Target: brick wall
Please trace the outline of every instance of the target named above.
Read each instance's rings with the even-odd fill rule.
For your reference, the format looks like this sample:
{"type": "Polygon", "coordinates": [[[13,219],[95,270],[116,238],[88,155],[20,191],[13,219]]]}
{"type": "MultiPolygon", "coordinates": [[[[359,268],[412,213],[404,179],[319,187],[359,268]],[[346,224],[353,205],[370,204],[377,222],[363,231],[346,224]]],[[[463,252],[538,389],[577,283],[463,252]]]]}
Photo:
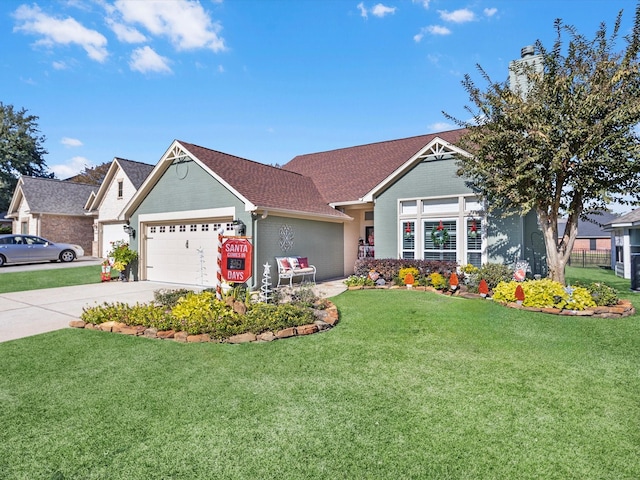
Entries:
{"type": "MultiPolygon", "coordinates": [[[[591,250],[590,245],[590,239],[576,239],[573,249],[574,251],[591,250]]],[[[596,250],[609,250],[611,247],[611,238],[597,238],[596,241],[596,250]]]]}
{"type": "Polygon", "coordinates": [[[40,235],[45,238],[54,242],[78,244],[85,250],[85,255],[92,255],[93,229],[93,217],[83,217],[52,215],[42,215],[40,226],[40,235]]]}

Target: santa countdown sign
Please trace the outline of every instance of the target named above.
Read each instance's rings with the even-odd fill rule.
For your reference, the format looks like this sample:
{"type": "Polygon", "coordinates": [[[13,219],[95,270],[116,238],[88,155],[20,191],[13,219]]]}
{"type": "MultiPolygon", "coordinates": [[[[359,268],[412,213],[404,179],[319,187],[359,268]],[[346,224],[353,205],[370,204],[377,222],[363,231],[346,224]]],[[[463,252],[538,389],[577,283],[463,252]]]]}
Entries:
{"type": "Polygon", "coordinates": [[[252,245],[248,239],[244,238],[227,238],[222,245],[222,255],[221,264],[222,276],[227,282],[242,283],[246,282],[252,275],[252,245]]]}

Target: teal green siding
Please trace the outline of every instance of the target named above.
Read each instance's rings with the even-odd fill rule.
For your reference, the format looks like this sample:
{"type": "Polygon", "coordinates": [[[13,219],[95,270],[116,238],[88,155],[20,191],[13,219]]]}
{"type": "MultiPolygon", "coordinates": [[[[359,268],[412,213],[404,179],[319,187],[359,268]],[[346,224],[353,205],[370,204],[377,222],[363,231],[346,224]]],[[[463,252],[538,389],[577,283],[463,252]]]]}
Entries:
{"type": "Polygon", "coordinates": [[[464,185],[464,180],[455,175],[456,167],[454,159],[447,159],[435,161],[423,162],[408,171],[397,181],[376,198],[374,212],[376,240],[376,258],[398,258],[400,248],[398,244],[398,199],[423,198],[471,193],[470,189],[464,185]]]}
{"type": "Polygon", "coordinates": [[[523,231],[522,220],[520,216],[515,215],[503,218],[496,216],[489,217],[487,222],[488,228],[488,255],[490,263],[511,263],[516,259],[522,258],[522,252],[521,248],[523,231]]]}
{"type": "Polygon", "coordinates": [[[343,231],[343,224],[281,217],[270,215],[265,219],[257,218],[256,223],[256,236],[253,243],[257,246],[257,274],[254,280],[256,287],[260,286],[265,263],[269,263],[271,267],[272,284],[277,284],[277,267],[275,263],[275,256],[300,256],[307,257],[310,263],[317,267],[317,281],[344,276],[343,231]],[[289,226],[293,232],[293,245],[288,251],[282,251],[280,244],[280,230],[285,225],[289,226]]]}

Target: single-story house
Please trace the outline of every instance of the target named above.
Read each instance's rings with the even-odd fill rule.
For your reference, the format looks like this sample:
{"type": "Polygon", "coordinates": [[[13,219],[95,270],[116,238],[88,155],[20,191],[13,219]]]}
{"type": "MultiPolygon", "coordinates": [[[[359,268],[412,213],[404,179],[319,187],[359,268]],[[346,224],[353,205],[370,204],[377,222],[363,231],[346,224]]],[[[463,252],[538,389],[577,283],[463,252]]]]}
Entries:
{"type": "Polygon", "coordinates": [[[475,194],[456,173],[455,154],[469,155],[455,145],[465,130],[449,131],[298,156],[280,168],[266,165],[178,140],[174,141],[121,213],[120,220],[129,223],[136,234],[131,236],[130,246],[139,251],[138,274],[140,279],[210,286],[215,285],[217,266],[217,232],[224,231],[228,235],[241,234],[251,239],[253,246],[253,275],[249,285],[258,288],[266,264],[276,273],[275,256],[304,256],[317,267],[317,280],[349,276],[365,242],[377,258],[442,259],[478,265],[488,262],[510,262],[530,256],[541,248],[532,239],[539,230],[535,215],[502,219],[489,219],[475,194]]]}
{"type": "Polygon", "coordinates": [[[93,228],[93,219],[86,216],[83,206],[96,187],[92,185],[39,177],[21,176],[14,191],[6,217],[11,218],[13,223],[12,228],[13,233],[39,235],[52,241],[79,244],[88,255],[92,250],[93,228]]]}
{"type": "Polygon", "coordinates": [[[126,223],[118,219],[120,212],[142,184],[154,167],[143,163],[116,157],[112,162],[99,188],[90,195],[85,204],[85,210],[93,219],[93,239],[91,252],[92,256],[106,258],[108,253],[111,249],[112,243],[120,240],[129,241],[129,236],[124,229],[126,223]]]}

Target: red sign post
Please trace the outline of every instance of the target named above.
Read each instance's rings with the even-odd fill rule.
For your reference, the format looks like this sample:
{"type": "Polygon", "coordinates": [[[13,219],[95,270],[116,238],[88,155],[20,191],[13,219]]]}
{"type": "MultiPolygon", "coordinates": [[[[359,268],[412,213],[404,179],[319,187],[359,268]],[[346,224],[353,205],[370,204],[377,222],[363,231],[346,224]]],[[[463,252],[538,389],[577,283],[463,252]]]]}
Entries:
{"type": "Polygon", "coordinates": [[[228,238],[224,240],[222,247],[222,258],[221,265],[223,278],[228,282],[239,283],[245,283],[252,275],[252,245],[248,239],[244,238],[228,238]]]}

